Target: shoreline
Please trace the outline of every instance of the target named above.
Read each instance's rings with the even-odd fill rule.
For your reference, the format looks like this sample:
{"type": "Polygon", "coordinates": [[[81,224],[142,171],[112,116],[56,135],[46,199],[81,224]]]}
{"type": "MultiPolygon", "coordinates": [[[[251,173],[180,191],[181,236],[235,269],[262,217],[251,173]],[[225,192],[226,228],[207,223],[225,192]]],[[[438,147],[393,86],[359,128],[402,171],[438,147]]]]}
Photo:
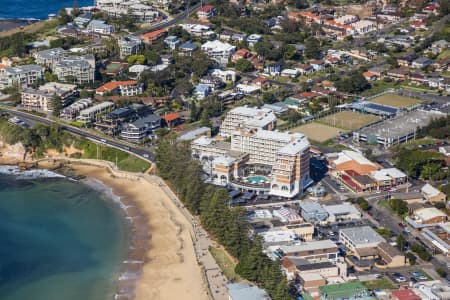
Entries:
{"type": "MultiPolygon", "coordinates": [[[[129,232],[128,251],[121,263],[120,272],[116,276],[116,288],[113,298],[119,300],[174,299],[180,295],[187,300],[197,300],[209,299],[207,286],[202,275],[201,267],[197,262],[190,225],[187,220],[153,177],[113,170],[111,164],[101,161],[68,161],[64,159],[54,161],[48,160],[37,161],[37,168],[51,170],[60,165],[74,173],[86,177],[80,181],[94,189],[106,193],[111,200],[119,204],[130,227],[129,232]]],[[[0,165],[17,165],[18,160],[0,158],[0,165]]],[[[58,175],[62,172],[55,170],[58,175]]]]}

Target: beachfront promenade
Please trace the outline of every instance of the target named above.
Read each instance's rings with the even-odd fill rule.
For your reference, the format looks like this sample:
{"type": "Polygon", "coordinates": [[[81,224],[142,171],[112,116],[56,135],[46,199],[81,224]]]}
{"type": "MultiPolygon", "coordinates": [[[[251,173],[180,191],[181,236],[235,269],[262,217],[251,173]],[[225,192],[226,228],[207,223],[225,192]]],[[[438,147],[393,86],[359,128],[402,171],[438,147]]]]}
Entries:
{"type": "Polygon", "coordinates": [[[195,252],[197,262],[200,267],[202,272],[205,289],[207,288],[210,299],[219,300],[229,300],[226,286],[228,281],[213,257],[209,251],[209,247],[217,247],[216,243],[210,239],[208,233],[201,226],[197,218],[193,216],[184,206],[177,196],[160,177],[154,175],[143,173],[134,173],[118,170],[115,164],[106,161],[89,159],[80,159],[62,158],[44,159],[39,161],[48,161],[56,163],[79,165],[83,165],[102,168],[106,169],[113,177],[134,181],[144,180],[153,185],[158,186],[177,207],[191,227],[186,229],[188,229],[195,252]]]}

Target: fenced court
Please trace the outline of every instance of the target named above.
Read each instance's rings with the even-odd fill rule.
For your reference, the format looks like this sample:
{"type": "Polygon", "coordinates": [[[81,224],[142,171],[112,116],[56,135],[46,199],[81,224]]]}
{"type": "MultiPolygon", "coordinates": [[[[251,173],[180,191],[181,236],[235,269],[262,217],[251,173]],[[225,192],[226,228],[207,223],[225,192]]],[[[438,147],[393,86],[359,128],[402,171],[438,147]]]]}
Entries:
{"type": "Polygon", "coordinates": [[[321,118],[317,120],[317,122],[323,124],[351,131],[356,130],[360,128],[371,124],[376,122],[380,120],[380,118],[376,116],[352,111],[341,111],[321,118]]]}
{"type": "Polygon", "coordinates": [[[334,127],[328,125],[315,122],[312,122],[307,124],[303,125],[290,129],[291,132],[298,132],[303,134],[312,140],[319,142],[324,142],[339,135],[339,134],[347,132],[347,130],[342,129],[334,127]]]}
{"type": "Polygon", "coordinates": [[[408,97],[395,94],[389,94],[391,93],[387,94],[386,94],[369,99],[368,101],[379,104],[393,107],[398,108],[405,108],[412,107],[420,103],[420,100],[418,99],[408,97]]]}

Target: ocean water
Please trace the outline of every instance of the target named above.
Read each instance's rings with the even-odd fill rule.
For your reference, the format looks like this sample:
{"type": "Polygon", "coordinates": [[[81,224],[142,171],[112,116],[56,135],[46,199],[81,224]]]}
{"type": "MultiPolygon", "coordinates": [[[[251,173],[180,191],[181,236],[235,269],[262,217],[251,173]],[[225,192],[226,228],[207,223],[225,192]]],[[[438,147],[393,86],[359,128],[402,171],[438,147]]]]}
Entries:
{"type": "MultiPolygon", "coordinates": [[[[57,13],[61,8],[66,7],[72,7],[74,2],[73,0],[0,0],[0,18],[12,19],[19,18],[26,18],[47,19],[49,13],[57,13]]],[[[77,0],[79,6],[90,6],[94,4],[94,0],[77,0]]]]}
{"type": "Polygon", "coordinates": [[[33,179],[18,180],[15,176],[0,174],[0,300],[61,300],[94,300],[113,299],[116,278],[120,270],[120,264],[127,253],[127,225],[119,207],[104,195],[80,183],[59,178],[33,179]]]}

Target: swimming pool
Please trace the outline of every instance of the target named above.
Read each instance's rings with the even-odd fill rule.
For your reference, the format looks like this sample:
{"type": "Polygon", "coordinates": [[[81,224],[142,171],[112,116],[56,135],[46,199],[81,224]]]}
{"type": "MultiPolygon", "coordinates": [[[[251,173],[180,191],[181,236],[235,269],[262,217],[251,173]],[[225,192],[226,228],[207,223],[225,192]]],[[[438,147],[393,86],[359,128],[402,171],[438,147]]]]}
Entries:
{"type": "Polygon", "coordinates": [[[247,177],[247,179],[250,183],[257,184],[261,184],[263,183],[267,180],[266,177],[262,176],[258,175],[260,176],[253,176],[247,177]]]}

